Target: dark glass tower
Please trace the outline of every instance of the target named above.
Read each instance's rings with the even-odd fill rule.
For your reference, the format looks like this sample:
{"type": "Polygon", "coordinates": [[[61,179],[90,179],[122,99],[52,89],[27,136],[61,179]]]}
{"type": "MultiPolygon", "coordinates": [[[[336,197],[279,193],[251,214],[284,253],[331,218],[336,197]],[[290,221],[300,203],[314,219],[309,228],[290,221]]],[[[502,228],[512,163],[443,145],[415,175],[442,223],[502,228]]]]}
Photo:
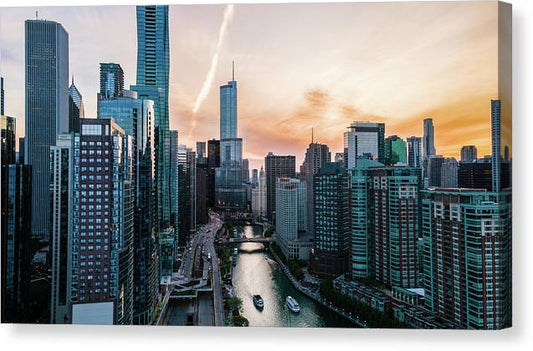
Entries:
{"type": "Polygon", "coordinates": [[[169,123],[168,91],[169,79],[169,35],[168,6],[137,6],[136,10],[137,16],[137,76],[136,85],[130,88],[138,93],[140,98],[145,98],[154,101],[154,109],[156,140],[156,170],[157,208],[159,223],[159,228],[165,228],[170,225],[169,163],[170,154],[168,150],[170,146],[169,123]]]}
{"type": "Polygon", "coordinates": [[[33,174],[32,179],[32,233],[47,240],[50,232],[49,167],[49,158],[50,146],[55,145],[57,134],[68,132],[69,127],[68,92],[69,61],[68,50],[68,34],[61,24],[52,21],[40,20],[26,20],[25,25],[25,146],[25,163],[32,165],[33,174]]]}
{"type": "Polygon", "coordinates": [[[238,138],[237,117],[237,83],[234,79],[226,84],[220,87],[220,166],[216,171],[215,180],[216,186],[215,197],[216,207],[224,209],[241,210],[245,208],[247,203],[246,198],[246,190],[243,185],[242,154],[242,138],[238,138]]]}
{"type": "Polygon", "coordinates": [[[124,88],[124,73],[120,65],[116,63],[100,63],[100,90],[98,96],[98,100],[113,99],[121,96],[124,88]]]}
{"type": "Polygon", "coordinates": [[[74,79],[72,79],[72,83],[69,89],[69,132],[79,132],[80,118],[84,118],[84,106],[82,96],[78,89],[74,84],[74,79]]]}
{"type": "Polygon", "coordinates": [[[273,221],[276,207],[276,182],[278,178],[295,178],[295,156],[287,155],[288,156],[275,155],[270,151],[265,158],[266,185],[267,191],[267,214],[269,219],[273,221]]]}

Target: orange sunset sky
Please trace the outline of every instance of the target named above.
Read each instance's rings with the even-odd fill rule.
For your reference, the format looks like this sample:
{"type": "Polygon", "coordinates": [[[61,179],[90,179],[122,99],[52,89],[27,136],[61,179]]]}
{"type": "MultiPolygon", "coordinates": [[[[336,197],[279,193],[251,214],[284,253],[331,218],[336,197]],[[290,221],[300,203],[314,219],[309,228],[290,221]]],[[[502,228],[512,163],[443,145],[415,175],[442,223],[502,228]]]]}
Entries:
{"type": "MultiPolygon", "coordinates": [[[[397,134],[403,138],[422,135],[422,119],[433,117],[437,154],[458,157],[462,145],[476,144],[479,157],[490,153],[490,98],[498,98],[498,7],[496,2],[446,2],[243,5],[174,5],[170,7],[170,126],[179,130],[180,143],[195,148],[196,142],[219,137],[219,86],[231,79],[231,63],[234,59],[239,90],[239,134],[244,140],[244,158],[250,158],[252,168],[259,168],[267,152],[297,155],[297,165],[301,163],[314,127],[315,141],[328,144],[332,153],[341,152],[345,128],[354,120],[386,122],[386,135],[397,134]],[[212,85],[207,78],[210,69],[213,73],[212,85]],[[206,100],[198,98],[203,86],[206,100]]],[[[99,88],[99,62],[119,62],[125,71],[125,87],[135,83],[136,57],[136,22],[134,6],[0,8],[1,73],[5,80],[6,114],[17,118],[17,135],[24,136],[24,20],[34,17],[37,9],[40,17],[61,22],[69,34],[70,52],[70,73],[83,96],[87,118],[96,116],[96,95],[99,88]]],[[[510,139],[510,116],[504,116],[504,146],[510,139]]]]}

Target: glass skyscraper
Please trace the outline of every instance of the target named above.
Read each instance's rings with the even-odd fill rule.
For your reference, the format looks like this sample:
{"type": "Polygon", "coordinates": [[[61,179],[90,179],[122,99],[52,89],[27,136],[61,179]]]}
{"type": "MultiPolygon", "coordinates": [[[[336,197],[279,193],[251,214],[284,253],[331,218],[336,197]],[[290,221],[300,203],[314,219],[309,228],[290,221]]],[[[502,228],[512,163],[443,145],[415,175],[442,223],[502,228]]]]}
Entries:
{"type": "Polygon", "coordinates": [[[242,156],[242,139],[237,137],[237,82],[233,80],[220,87],[220,167],[216,169],[215,182],[215,201],[218,208],[242,210],[246,207],[246,191],[243,185],[242,156]]]}
{"type": "Polygon", "coordinates": [[[48,238],[50,233],[49,166],[49,158],[50,146],[55,145],[58,133],[67,133],[69,128],[68,85],[69,71],[68,34],[60,23],[44,20],[26,20],[25,25],[25,146],[25,163],[32,165],[32,232],[39,237],[48,238]]]}
{"type": "Polygon", "coordinates": [[[136,85],[130,89],[138,92],[139,97],[154,101],[154,109],[156,136],[156,165],[157,209],[159,221],[159,228],[164,228],[170,225],[169,167],[170,155],[168,151],[170,146],[168,94],[169,76],[169,33],[168,6],[137,6],[137,76],[136,85]]]}

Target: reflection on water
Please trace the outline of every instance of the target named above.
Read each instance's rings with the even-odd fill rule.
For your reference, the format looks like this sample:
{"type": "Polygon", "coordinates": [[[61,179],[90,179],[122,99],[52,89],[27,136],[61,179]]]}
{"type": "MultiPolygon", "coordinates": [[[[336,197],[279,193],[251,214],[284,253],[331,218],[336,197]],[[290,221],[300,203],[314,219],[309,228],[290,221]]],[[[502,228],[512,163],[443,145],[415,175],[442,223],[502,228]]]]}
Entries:
{"type": "MultiPolygon", "coordinates": [[[[298,327],[355,327],[353,324],[298,292],[293,287],[273,259],[269,257],[265,258],[265,252],[262,251],[264,245],[256,243],[242,243],[240,247],[238,262],[233,271],[233,284],[237,294],[243,301],[243,314],[250,322],[250,326],[266,326],[281,327],[285,326],[298,327]],[[288,294],[292,296],[301,304],[301,311],[298,315],[293,313],[285,306],[285,298],[288,294]],[[264,301],[264,308],[261,312],[255,308],[252,298],[253,294],[260,294],[264,301]]],[[[244,232],[247,237],[260,236],[262,228],[258,226],[235,227],[238,235],[244,232]]]]}

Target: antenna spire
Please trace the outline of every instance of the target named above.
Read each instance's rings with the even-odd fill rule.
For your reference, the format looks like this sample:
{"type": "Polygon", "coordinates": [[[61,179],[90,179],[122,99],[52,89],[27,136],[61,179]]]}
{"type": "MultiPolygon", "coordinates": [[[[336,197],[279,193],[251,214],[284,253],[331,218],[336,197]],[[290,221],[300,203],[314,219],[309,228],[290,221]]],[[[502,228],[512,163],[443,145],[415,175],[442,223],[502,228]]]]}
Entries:
{"type": "Polygon", "coordinates": [[[234,61],[232,61],[232,81],[236,80],[234,78],[235,69],[234,66],[234,61]]]}
{"type": "Polygon", "coordinates": [[[36,20],[38,20],[38,11],[35,12],[36,16],[36,20]]]}
{"type": "Polygon", "coordinates": [[[312,126],[312,143],[314,143],[314,129],[312,126]]]}

